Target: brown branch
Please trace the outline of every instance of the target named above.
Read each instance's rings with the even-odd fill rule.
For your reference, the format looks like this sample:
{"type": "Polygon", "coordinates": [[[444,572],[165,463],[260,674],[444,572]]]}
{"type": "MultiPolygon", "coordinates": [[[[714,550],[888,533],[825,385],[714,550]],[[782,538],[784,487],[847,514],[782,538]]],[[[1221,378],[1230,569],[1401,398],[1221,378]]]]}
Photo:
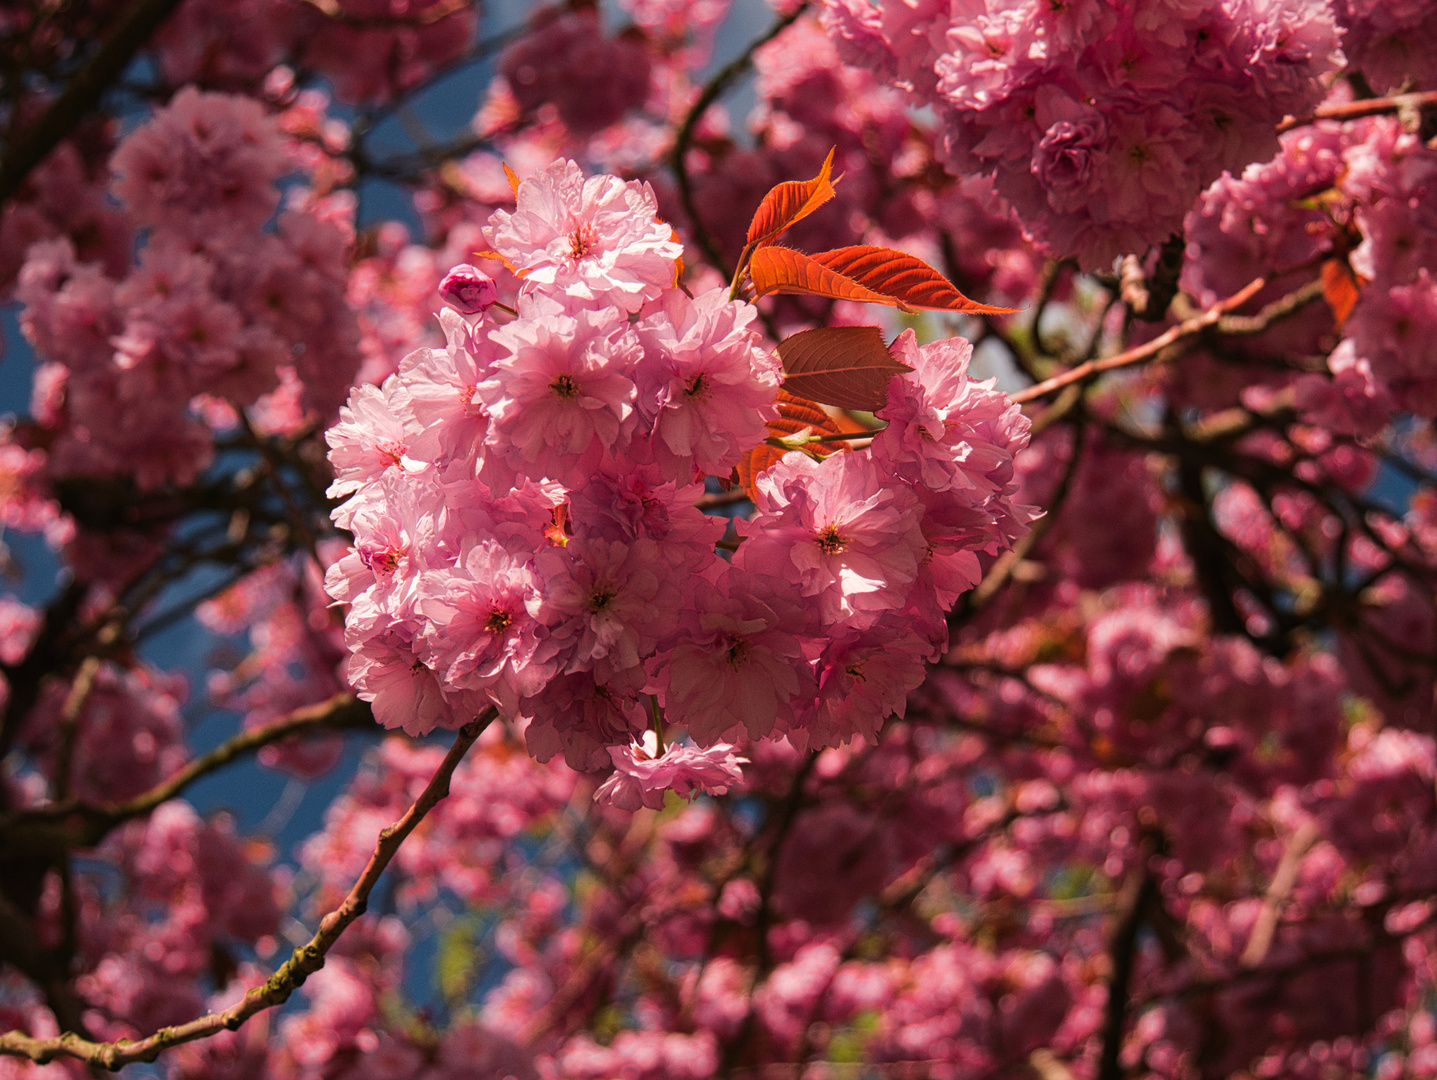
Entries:
{"type": "Polygon", "coordinates": [[[1108,995],[1102,1032],[1102,1046],[1096,1080],[1121,1080],[1120,1055],[1128,1007],[1129,987],[1137,951],[1137,937],[1147,908],[1157,896],[1156,884],[1147,864],[1147,852],[1145,848],[1141,850],[1142,863],[1133,870],[1120,895],[1118,917],[1110,936],[1108,950],[1112,966],[1108,981],[1108,995]]]}
{"type": "Polygon", "coordinates": [[[1345,103],[1320,107],[1308,116],[1300,118],[1287,117],[1277,127],[1277,131],[1281,133],[1325,119],[1344,121],[1378,115],[1437,107],[1437,91],[1429,91],[1395,95],[1388,97],[1357,100],[1345,103]]]}
{"type": "Polygon", "coordinates": [[[1243,305],[1265,286],[1266,279],[1259,277],[1231,296],[1214,304],[1206,311],[1171,328],[1149,342],[1110,357],[1087,362],[1012,395],[1012,400],[1020,404],[1035,400],[1069,385],[1091,379],[1105,372],[1139,363],[1153,358],[1170,346],[1197,335],[1216,324],[1231,311],[1243,305]]]}
{"type": "Polygon", "coordinates": [[[1125,256],[1121,262],[1119,274],[1119,289],[1121,298],[1137,318],[1149,322],[1161,322],[1178,292],[1178,282],[1182,267],[1186,244],[1183,234],[1179,232],[1170,236],[1160,248],[1156,264],[1151,277],[1143,269],[1142,260],[1134,255],[1125,256]]]}
{"type": "MultiPolygon", "coordinates": [[[[553,1033],[590,991],[600,987],[612,961],[628,957],[642,940],[645,929],[654,918],[648,904],[634,904],[618,923],[597,932],[592,922],[587,928],[595,943],[578,961],[564,982],[545,1005],[523,1025],[519,1035],[521,1045],[533,1048],[553,1033]]],[[[601,845],[608,850],[605,857],[594,859],[594,846],[586,846],[585,859],[587,868],[607,886],[615,896],[621,896],[624,883],[632,877],[644,857],[654,836],[657,822],[654,815],[635,815],[615,846],[611,837],[601,845]]],[[[601,993],[598,1000],[591,1008],[603,1004],[601,993]]],[[[570,1031],[560,1031],[560,1037],[567,1037],[570,1031]]]]}
{"type": "Polygon", "coordinates": [[[744,1018],[734,1036],[723,1042],[719,1075],[732,1076],[738,1067],[738,1055],[754,1037],[758,1016],[754,996],[774,967],[768,934],[775,914],[773,899],[779,853],[802,808],[805,787],[819,757],[818,751],[810,750],[791,779],[789,789],[777,804],[769,803],[769,818],[763,830],[753,836],[746,846],[749,864],[753,865],[754,846],[766,837],[771,837],[758,877],[759,904],[754,924],[755,966],[748,988],[744,1018]]]}
{"type": "Polygon", "coordinates": [[[1295,417],[1295,395],[1289,387],[1273,394],[1271,399],[1260,410],[1237,406],[1203,416],[1185,429],[1184,434],[1190,442],[1229,445],[1246,436],[1261,426],[1279,430],[1295,417]]]}
{"type": "Polygon", "coordinates": [[[1266,958],[1274,938],[1282,909],[1296,883],[1302,858],[1320,836],[1316,822],[1308,821],[1298,828],[1289,841],[1263,900],[1263,905],[1239,962],[1242,967],[1250,969],[1260,966],[1266,958]]]}
{"type": "Polygon", "coordinates": [[[42,946],[43,936],[29,915],[0,890],[0,959],[13,966],[39,987],[48,1006],[59,1024],[83,1032],[84,1004],[76,994],[69,978],[68,966],[61,952],[42,946]]]}
{"type": "Polygon", "coordinates": [[[697,125],[712,104],[746,73],[758,48],[772,40],[801,16],[809,8],[806,0],[791,12],[777,20],[766,33],[751,43],[746,50],[712,76],[679,125],[670,155],[670,166],[674,173],[683,206],[696,240],[713,265],[728,279],[734,272],[727,265],[718,242],[699,216],[693,193],[691,179],[685,159],[697,125]]]}
{"type": "MultiPolygon", "coordinates": [[[[1327,965],[1371,958],[1376,949],[1403,940],[1385,935],[1361,945],[1311,951],[1299,959],[1280,966],[1237,970],[1223,975],[1205,978],[1196,978],[1184,985],[1153,992],[1133,1003],[1140,1007],[1146,1007],[1165,1000],[1180,1001],[1224,991],[1256,982],[1280,982],[1303,972],[1327,965]]],[[[1430,920],[1424,922],[1419,929],[1430,927],[1430,920]]]]}
{"type": "Polygon", "coordinates": [[[66,848],[95,846],[116,824],[150,812],[162,803],[180,795],[190,784],[245,754],[290,737],[317,730],[371,727],[374,721],[369,705],[343,692],[323,702],[299,708],[274,721],[239,734],[189,764],[149,790],[125,801],[93,805],[70,799],[51,805],[15,811],[0,817],[0,844],[8,848],[66,848]],[[65,824],[70,818],[82,819],[77,831],[65,824]]]}
{"type": "Polygon", "coordinates": [[[432,25],[471,6],[471,0],[442,0],[432,6],[409,15],[382,16],[370,15],[366,16],[356,15],[346,11],[338,0],[303,0],[310,6],[332,21],[348,26],[364,29],[382,29],[432,25]]]}
{"type": "Polygon", "coordinates": [[[1259,333],[1269,328],[1273,322],[1293,313],[1324,295],[1323,284],[1318,278],[1282,297],[1269,303],[1252,316],[1225,315],[1217,321],[1217,333],[1228,335],[1245,335],[1259,333]]]}
{"type": "Polygon", "coordinates": [[[76,646],[72,625],[78,616],[89,588],[81,581],[72,581],[46,608],[40,628],[24,658],[15,665],[0,664],[0,673],[9,683],[9,700],[0,709],[0,758],[8,752],[26,716],[37,701],[46,676],[64,672],[70,663],[71,650],[76,646]]]}
{"type": "Polygon", "coordinates": [[[78,71],[44,113],[9,145],[0,163],[0,205],[10,199],[32,171],[56,145],[71,133],[83,118],[97,107],[103,94],[122,74],[140,48],[148,41],[178,4],[180,0],[134,0],[114,24],[109,35],[85,66],[78,71]]]}
{"type": "Polygon", "coordinates": [[[56,795],[62,800],[69,795],[71,766],[75,743],[78,736],[79,720],[91,696],[100,668],[101,660],[92,654],[81,663],[62,707],[59,724],[60,730],[60,740],[56,755],[55,772],[53,780],[56,795]]]}
{"type": "Polygon", "coordinates": [[[1064,419],[1076,409],[1083,399],[1082,386],[1073,385],[1066,388],[1052,405],[1032,418],[1029,430],[1030,440],[1036,440],[1037,436],[1054,424],[1064,419]]]}
{"type": "Polygon", "coordinates": [[[238,1030],[250,1017],[286,1001],[295,989],[324,965],[325,956],[346,928],[366,911],[369,894],[403,842],[438,802],[447,796],[452,775],[462,758],[497,714],[492,707],[463,727],[423,792],[397,822],[382,830],[368,863],[341,905],[324,916],[309,943],[295,949],[290,958],[262,985],[249,990],[238,1004],[181,1025],[163,1028],[144,1039],[96,1043],[69,1032],[54,1038],[38,1039],[16,1030],[0,1035],[0,1055],[24,1057],[40,1065],[65,1056],[113,1071],[136,1062],[152,1062],[167,1048],[215,1035],[222,1030],[238,1030]]]}
{"type": "MultiPolygon", "coordinates": [[[[1045,312],[1052,299],[1061,276],[1065,270],[1076,270],[1076,265],[1070,260],[1051,260],[1044,265],[1039,281],[1037,295],[1032,318],[1032,344],[1039,354],[1057,357],[1059,350],[1051,348],[1043,341],[1042,328],[1045,312]]],[[[1039,381],[1032,370],[1031,356],[1024,356],[1021,348],[1007,336],[1003,335],[1004,328],[989,315],[985,320],[985,326],[991,331],[999,335],[1012,353],[1018,366],[1035,381],[1039,381]]],[[[942,235],[945,243],[951,243],[951,235],[945,230],[942,235]]]]}
{"type": "Polygon", "coordinates": [[[617,928],[609,934],[607,940],[600,940],[585,954],[553,996],[521,1029],[518,1039],[521,1045],[532,1047],[542,1040],[601,978],[610,962],[620,956],[629,954],[641,938],[645,927],[641,911],[630,911],[617,928]]]}

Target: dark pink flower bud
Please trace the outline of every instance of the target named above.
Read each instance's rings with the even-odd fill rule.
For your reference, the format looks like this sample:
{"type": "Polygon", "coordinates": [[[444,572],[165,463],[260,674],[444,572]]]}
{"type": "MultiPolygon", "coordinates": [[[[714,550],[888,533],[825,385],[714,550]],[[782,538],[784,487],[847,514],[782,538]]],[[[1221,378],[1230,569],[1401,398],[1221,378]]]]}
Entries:
{"type": "Polygon", "coordinates": [[[485,311],[497,301],[497,288],[489,276],[470,264],[460,264],[453,267],[442,280],[438,290],[443,301],[463,314],[472,314],[485,311]]]}

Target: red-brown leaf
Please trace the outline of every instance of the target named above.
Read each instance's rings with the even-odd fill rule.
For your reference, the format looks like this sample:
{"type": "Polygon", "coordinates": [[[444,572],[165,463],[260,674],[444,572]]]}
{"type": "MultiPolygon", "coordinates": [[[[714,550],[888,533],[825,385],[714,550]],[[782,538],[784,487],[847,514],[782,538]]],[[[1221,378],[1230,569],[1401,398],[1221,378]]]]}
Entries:
{"type": "Polygon", "coordinates": [[[752,218],[746,241],[750,245],[765,245],[771,243],[786,229],[834,197],[834,181],[829,180],[834,151],[830,151],[818,175],[810,181],[789,181],[778,184],[766,194],[752,218]]]}
{"type": "Polygon", "coordinates": [[[1360,297],[1360,281],[1351,268],[1346,259],[1330,258],[1321,265],[1321,278],[1324,296],[1334,315],[1335,329],[1340,332],[1360,297]]]}
{"type": "Polygon", "coordinates": [[[810,255],[813,261],[847,278],[863,288],[885,296],[884,302],[906,310],[921,308],[980,314],[1009,314],[1018,310],[980,304],[967,298],[940,273],[919,258],[894,249],[865,245],[857,245],[810,255]]]}
{"type": "Polygon", "coordinates": [[[520,180],[511,168],[506,163],[502,163],[503,170],[514,195],[517,201],[520,185],[520,180]]]}
{"type": "Polygon", "coordinates": [[[876,326],[818,328],[800,332],[780,343],[777,350],[784,369],[784,387],[788,392],[840,408],[872,412],[884,407],[889,381],[893,376],[913,369],[893,358],[876,326]]]}
{"type": "MultiPolygon", "coordinates": [[[[797,396],[780,389],[776,403],[780,416],[766,426],[771,437],[782,438],[795,435],[807,429],[816,435],[831,435],[841,433],[841,427],[816,403],[797,396]]],[[[787,451],[763,443],[747,451],[739,461],[737,471],[741,485],[751,500],[756,496],[754,484],[756,478],[782,458],[787,451]]],[[[810,449],[823,456],[849,449],[847,443],[839,442],[810,444],[810,449]]]]}
{"type": "Polygon", "coordinates": [[[766,246],[754,253],[749,265],[749,273],[757,297],[775,293],[801,294],[895,306],[892,298],[868,288],[817,262],[808,255],[786,248],[766,246]]]}

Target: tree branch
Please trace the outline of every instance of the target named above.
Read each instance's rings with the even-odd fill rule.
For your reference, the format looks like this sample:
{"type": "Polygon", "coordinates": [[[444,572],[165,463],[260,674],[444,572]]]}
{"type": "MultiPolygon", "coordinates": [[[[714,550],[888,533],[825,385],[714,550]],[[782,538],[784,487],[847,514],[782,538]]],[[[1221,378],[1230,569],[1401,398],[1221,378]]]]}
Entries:
{"type": "Polygon", "coordinates": [[[1147,853],[1144,847],[1142,861],[1123,888],[1119,903],[1119,917],[1112,930],[1109,947],[1112,968],[1108,982],[1108,997],[1103,1026],[1102,1045],[1097,1080],[1121,1080],[1120,1056],[1127,1012],[1129,989],[1137,948],[1137,937],[1146,909],[1157,894],[1156,884],[1147,864],[1147,853]]]}
{"type": "Polygon", "coordinates": [[[1032,522],[1027,533],[1014,544],[1011,549],[999,557],[976,587],[963,598],[959,610],[966,616],[982,610],[1008,583],[1017,567],[1031,554],[1048,529],[1052,526],[1066,500],[1083,456],[1083,442],[1086,426],[1080,417],[1073,430],[1073,451],[1043,516],[1032,522]]]}
{"type": "Polygon", "coordinates": [[[1388,97],[1357,100],[1339,104],[1320,107],[1311,115],[1300,118],[1285,118],[1276,128],[1281,133],[1325,119],[1344,121],[1384,114],[1437,107],[1437,91],[1428,91],[1395,95],[1388,97]]]}
{"type": "Polygon", "coordinates": [[[83,1032],[84,1004],[75,992],[70,980],[67,965],[59,951],[42,946],[43,937],[28,914],[0,891],[0,957],[36,984],[44,996],[46,1003],[60,1025],[83,1032]]]}
{"type": "Polygon", "coordinates": [[[1131,254],[1123,258],[1120,270],[1120,295],[1136,317],[1147,322],[1161,322],[1178,292],[1178,283],[1183,264],[1186,242],[1182,231],[1173,234],[1161,245],[1154,271],[1150,277],[1144,272],[1141,260],[1131,254]]]}
{"type": "Polygon", "coordinates": [[[134,0],[114,24],[109,35],[87,64],[77,72],[40,118],[32,124],[9,146],[0,162],[0,205],[10,199],[35,167],[97,106],[104,92],[119,78],[134,56],[158,29],[180,0],[134,0]]]}
{"type": "Polygon", "coordinates": [[[247,753],[294,736],[317,730],[370,727],[375,723],[369,705],[344,692],[317,704],[299,708],[277,720],[241,733],[191,762],[156,786],[128,800],[103,804],[87,804],[71,798],[51,805],[15,811],[0,817],[0,845],[7,848],[54,847],[93,847],[115,826],[126,820],[146,814],[164,802],[180,795],[190,784],[247,753]],[[68,818],[82,819],[77,831],[66,825],[68,818]]]}
{"type": "Polygon", "coordinates": [[[685,158],[692,141],[695,128],[710,106],[736,82],[748,69],[758,48],[772,40],[793,23],[808,9],[806,1],[778,20],[764,35],[752,42],[745,51],[716,73],[705,86],[679,126],[670,156],[670,165],[675,175],[680,197],[696,239],[712,263],[727,279],[732,277],[732,270],[727,265],[717,241],[699,216],[694,200],[691,180],[685,158]]]}
{"type": "Polygon", "coordinates": [[[399,848],[430,810],[449,794],[449,784],[456,767],[497,713],[492,707],[463,727],[427,786],[400,819],[380,833],[374,852],[343,903],[324,917],[310,942],[295,949],[290,958],[262,985],[249,990],[238,1004],[181,1025],[164,1028],[141,1040],[96,1043],[69,1032],[55,1038],[39,1039],[15,1030],[0,1036],[0,1055],[24,1057],[39,1065],[60,1058],[74,1058],[111,1071],[136,1062],[153,1062],[165,1049],[216,1034],[222,1030],[238,1030],[250,1017],[286,1001],[293,991],[324,964],[325,956],[346,928],[366,911],[369,894],[399,848]]]}
{"type": "Polygon", "coordinates": [[[93,691],[101,662],[98,657],[90,655],[80,665],[62,707],[59,723],[60,731],[53,781],[57,796],[62,799],[69,795],[71,766],[75,743],[78,736],[78,724],[93,691]]]}
{"type": "Polygon", "coordinates": [[[1108,371],[1142,362],[1153,358],[1170,346],[1194,336],[1215,325],[1228,313],[1246,303],[1266,285],[1266,279],[1259,277],[1228,298],[1212,305],[1208,310],[1173,327],[1149,342],[1110,357],[1087,362],[1012,395],[1012,400],[1020,404],[1037,399],[1071,384],[1088,380],[1108,371]]]}
{"type": "MultiPolygon", "coordinates": [[[[72,625],[80,611],[89,587],[77,580],[72,580],[60,594],[47,605],[40,628],[23,659],[15,665],[0,664],[0,673],[9,683],[9,700],[0,710],[0,758],[7,754],[25,717],[38,700],[44,678],[52,674],[62,674],[69,663],[69,651],[75,644],[72,638],[72,625]]],[[[0,793],[0,804],[5,800],[0,793]]]]}
{"type": "Polygon", "coordinates": [[[1296,883],[1302,858],[1320,836],[1319,829],[1314,821],[1308,821],[1298,828],[1289,840],[1277,869],[1264,897],[1263,905],[1239,962],[1243,968],[1257,968],[1265,960],[1274,938],[1282,909],[1296,883]]]}
{"type": "Polygon", "coordinates": [[[1324,288],[1320,278],[1313,281],[1282,297],[1269,303],[1252,316],[1225,315],[1218,320],[1216,327],[1218,333],[1228,335],[1242,335],[1259,333],[1267,329],[1272,323],[1293,313],[1324,295],[1324,288]]]}

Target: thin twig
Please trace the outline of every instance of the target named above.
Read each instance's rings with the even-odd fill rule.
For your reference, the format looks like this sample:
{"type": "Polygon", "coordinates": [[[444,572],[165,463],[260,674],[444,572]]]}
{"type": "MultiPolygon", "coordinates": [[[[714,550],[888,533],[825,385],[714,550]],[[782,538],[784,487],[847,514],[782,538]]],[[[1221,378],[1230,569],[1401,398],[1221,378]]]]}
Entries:
{"type": "Polygon", "coordinates": [[[59,726],[60,736],[56,757],[53,784],[57,798],[64,799],[69,796],[71,765],[74,747],[78,734],[79,720],[91,696],[100,667],[101,660],[92,654],[83,660],[75,676],[61,710],[59,726]]]}
{"type": "Polygon", "coordinates": [[[1281,133],[1325,119],[1344,121],[1391,113],[1437,107],[1437,90],[1395,95],[1389,97],[1357,100],[1344,103],[1320,107],[1308,116],[1300,118],[1285,118],[1276,128],[1281,133]]]}
{"type": "MultiPolygon", "coordinates": [[[[1039,280],[1036,300],[1034,304],[1032,323],[1032,343],[1038,354],[1057,357],[1058,350],[1049,348],[1043,339],[1042,324],[1047,307],[1051,302],[1057,286],[1064,272],[1077,269],[1073,260],[1051,260],[1045,264],[1039,280]]],[[[992,330],[1001,328],[990,316],[985,318],[985,322],[992,330]]],[[[1020,365],[1032,378],[1031,365],[1026,362],[1020,365]]],[[[943,234],[945,241],[952,241],[946,230],[943,234]]],[[[1031,362],[1032,357],[1026,359],[1031,362]]]]}
{"type": "Polygon", "coordinates": [[[307,4],[334,22],[353,27],[383,29],[400,27],[429,26],[471,7],[471,0],[442,0],[438,3],[410,14],[398,15],[356,15],[345,10],[337,0],[304,0],[307,4]]]}
{"type": "Polygon", "coordinates": [[[728,279],[734,275],[723,256],[717,240],[700,218],[694,200],[691,180],[685,158],[697,125],[710,106],[732,86],[749,68],[757,50],[795,22],[808,8],[806,1],[775,22],[765,34],[751,43],[745,51],[717,72],[707,83],[679,126],[670,156],[670,164],[675,176],[681,200],[696,240],[715,267],[728,279]]]}
{"type": "Polygon", "coordinates": [[[1155,357],[1165,349],[1178,342],[1195,336],[1218,323],[1225,315],[1247,302],[1265,286],[1266,279],[1259,277],[1231,296],[1212,305],[1207,311],[1183,322],[1144,344],[1107,358],[1087,362],[1013,395],[1012,400],[1020,404],[1037,399],[1071,384],[1087,380],[1108,371],[1142,362],[1155,357]]]}
{"type": "Polygon", "coordinates": [[[16,665],[0,663],[0,673],[9,685],[8,701],[0,705],[0,758],[7,754],[22,723],[37,701],[45,678],[63,672],[72,661],[72,655],[87,639],[77,639],[73,624],[90,589],[82,580],[73,580],[47,605],[39,630],[24,657],[16,665]]]}
{"type": "Polygon", "coordinates": [[[1320,279],[1316,279],[1290,293],[1269,303],[1252,316],[1226,315],[1218,320],[1216,327],[1218,333],[1228,335],[1243,335],[1259,333],[1267,329],[1276,321],[1293,313],[1324,295],[1324,288],[1320,279]]]}
{"type": "Polygon", "coordinates": [[[366,911],[369,894],[399,848],[430,810],[449,793],[450,779],[462,758],[497,714],[492,707],[463,728],[421,794],[398,821],[382,830],[370,859],[342,904],[324,917],[311,940],[295,950],[289,958],[263,985],[253,988],[234,1006],[177,1026],[166,1027],[139,1041],[93,1042],[69,1032],[54,1038],[35,1038],[16,1030],[0,1036],[0,1055],[24,1057],[40,1065],[62,1057],[76,1059],[113,1071],[136,1062],[152,1062],[166,1049],[227,1030],[236,1030],[254,1015],[282,1003],[315,972],[322,968],[326,955],[346,928],[366,911]]]}
{"type": "Polygon", "coordinates": [[[983,579],[967,596],[964,608],[966,615],[983,609],[1007,584],[1017,567],[1033,550],[1056,518],[1070,491],[1082,457],[1085,425],[1080,419],[1073,431],[1073,452],[1043,516],[1032,522],[1027,533],[1016,542],[1011,549],[998,558],[983,579]]]}
{"type": "Polygon", "coordinates": [[[44,937],[29,914],[12,901],[4,891],[0,889],[0,957],[36,984],[58,1023],[83,1032],[85,1006],[74,990],[64,955],[43,945],[44,937]]]}
{"type": "Polygon", "coordinates": [[[1315,821],[1308,821],[1298,828],[1289,841],[1264,898],[1263,903],[1251,935],[1240,959],[1240,966],[1250,969],[1260,966],[1266,958],[1274,938],[1282,909],[1296,883],[1302,858],[1319,837],[1320,831],[1315,821]]]}
{"type": "Polygon", "coordinates": [[[116,824],[147,813],[180,794],[191,784],[241,756],[290,737],[317,730],[370,727],[374,722],[370,706],[346,693],[336,695],[323,702],[299,708],[267,724],[243,732],[194,760],[165,780],[131,799],[106,804],[87,804],[71,798],[46,806],[17,810],[0,817],[0,843],[7,847],[30,847],[42,839],[47,848],[57,842],[66,847],[92,847],[116,824]],[[57,831],[54,825],[75,817],[82,819],[78,834],[67,829],[57,831]]]}
{"type": "Polygon", "coordinates": [[[417,97],[424,93],[446,77],[463,68],[502,50],[529,31],[528,24],[520,24],[476,42],[461,55],[433,70],[430,77],[397,92],[390,99],[363,112],[356,118],[353,129],[356,140],[362,141],[376,126],[417,97]]]}
{"type": "Polygon", "coordinates": [[[1119,290],[1121,298],[1136,318],[1149,322],[1161,322],[1177,294],[1179,277],[1182,269],[1186,243],[1182,232],[1170,236],[1160,248],[1156,264],[1150,277],[1143,268],[1143,260],[1134,255],[1125,256],[1121,262],[1119,274],[1119,290]]]}

